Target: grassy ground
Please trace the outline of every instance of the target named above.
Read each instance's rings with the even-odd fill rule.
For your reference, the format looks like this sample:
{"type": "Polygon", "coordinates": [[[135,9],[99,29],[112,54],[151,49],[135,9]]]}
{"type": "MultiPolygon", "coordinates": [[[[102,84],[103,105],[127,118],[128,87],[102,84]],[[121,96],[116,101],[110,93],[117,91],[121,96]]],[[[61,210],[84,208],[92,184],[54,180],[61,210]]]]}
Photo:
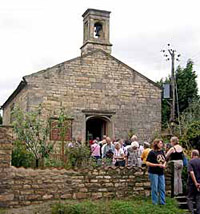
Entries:
{"type": "Polygon", "coordinates": [[[118,200],[96,201],[83,201],[79,203],[77,202],[68,201],[60,203],[55,204],[52,208],[52,214],[121,214],[119,213],[126,214],[145,214],[147,213],[152,214],[150,213],[157,214],[179,214],[184,213],[183,211],[177,208],[177,204],[175,200],[170,198],[167,198],[166,203],[167,204],[163,206],[159,205],[155,206],[156,205],[152,205],[151,200],[148,198],[142,199],[144,198],[133,198],[135,199],[125,200],[118,200]]]}

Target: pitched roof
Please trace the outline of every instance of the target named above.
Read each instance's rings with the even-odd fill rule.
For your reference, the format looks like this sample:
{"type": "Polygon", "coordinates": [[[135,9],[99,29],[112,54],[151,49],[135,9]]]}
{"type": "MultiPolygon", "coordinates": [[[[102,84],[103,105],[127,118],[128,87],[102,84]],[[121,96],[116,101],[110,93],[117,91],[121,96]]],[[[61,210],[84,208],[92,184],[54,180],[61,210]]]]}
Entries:
{"type": "Polygon", "coordinates": [[[4,109],[6,105],[10,103],[13,99],[15,96],[16,98],[16,96],[27,84],[26,80],[25,79],[24,77],[23,80],[22,80],[14,91],[8,98],[0,108],[0,109],[4,109]]]}

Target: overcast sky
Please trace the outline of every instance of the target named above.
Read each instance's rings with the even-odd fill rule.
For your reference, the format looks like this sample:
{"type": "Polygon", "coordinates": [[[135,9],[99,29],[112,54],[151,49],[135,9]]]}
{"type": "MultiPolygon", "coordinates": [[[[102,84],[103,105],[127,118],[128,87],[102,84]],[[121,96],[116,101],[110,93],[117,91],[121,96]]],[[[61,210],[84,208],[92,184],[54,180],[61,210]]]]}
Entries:
{"type": "Polygon", "coordinates": [[[110,41],[113,45],[112,51],[112,55],[154,81],[158,80],[170,74],[170,62],[166,62],[160,50],[167,47],[168,43],[181,54],[180,66],[185,66],[190,57],[194,62],[194,68],[198,75],[198,82],[200,87],[200,17],[198,0],[122,0],[36,0],[0,0],[0,105],[2,105],[19,84],[23,76],[30,74],[70,59],[75,57],[80,56],[80,48],[82,45],[83,32],[82,21],[82,15],[87,8],[93,8],[111,11],[110,24],[110,41]]]}

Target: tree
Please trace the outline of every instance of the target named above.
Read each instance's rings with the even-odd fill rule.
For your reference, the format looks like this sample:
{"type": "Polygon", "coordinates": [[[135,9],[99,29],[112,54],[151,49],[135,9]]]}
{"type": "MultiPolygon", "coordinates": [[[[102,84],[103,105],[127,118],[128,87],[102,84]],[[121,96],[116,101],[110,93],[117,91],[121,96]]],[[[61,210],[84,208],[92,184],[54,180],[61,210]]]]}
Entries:
{"type": "Polygon", "coordinates": [[[185,147],[191,148],[200,149],[200,100],[198,99],[199,100],[195,100],[191,103],[190,103],[188,108],[184,110],[184,111],[182,114],[180,119],[182,132],[181,140],[185,147]]]}
{"type": "Polygon", "coordinates": [[[53,148],[53,143],[48,142],[48,137],[50,129],[49,126],[49,121],[46,121],[41,118],[41,108],[39,107],[36,111],[28,112],[23,112],[19,107],[15,107],[12,113],[12,116],[14,119],[12,124],[14,128],[14,132],[16,133],[17,138],[20,142],[26,146],[27,150],[31,152],[33,155],[35,159],[36,167],[40,166],[39,165],[39,160],[45,157],[48,157],[53,148]]]}
{"type": "Polygon", "coordinates": [[[178,100],[180,112],[181,113],[187,108],[192,101],[197,99],[198,97],[198,96],[197,75],[195,71],[193,71],[193,62],[190,60],[188,60],[186,67],[187,68],[182,68],[179,66],[176,71],[176,79],[178,96],[178,100]]]}
{"type": "MultiPolygon", "coordinates": [[[[185,68],[183,68],[179,66],[178,67],[176,71],[176,80],[177,90],[178,100],[176,100],[176,106],[178,105],[179,107],[180,114],[184,112],[184,110],[190,105],[188,104],[192,102],[197,99],[198,99],[198,94],[197,79],[197,75],[195,71],[193,71],[193,62],[189,59],[185,68]]],[[[162,102],[162,125],[165,129],[167,126],[168,121],[169,123],[170,117],[170,100],[163,99],[162,102]]],[[[162,79],[158,82],[157,82],[161,87],[165,83],[170,83],[170,77],[166,77],[168,78],[162,79]]],[[[177,108],[177,106],[176,109],[176,116],[178,115],[177,108]]]]}
{"type": "Polygon", "coordinates": [[[67,136],[67,132],[69,127],[69,124],[68,115],[65,113],[63,108],[61,108],[60,114],[59,114],[57,127],[58,127],[61,140],[61,158],[64,162],[65,161],[64,158],[64,143],[67,136]]]}

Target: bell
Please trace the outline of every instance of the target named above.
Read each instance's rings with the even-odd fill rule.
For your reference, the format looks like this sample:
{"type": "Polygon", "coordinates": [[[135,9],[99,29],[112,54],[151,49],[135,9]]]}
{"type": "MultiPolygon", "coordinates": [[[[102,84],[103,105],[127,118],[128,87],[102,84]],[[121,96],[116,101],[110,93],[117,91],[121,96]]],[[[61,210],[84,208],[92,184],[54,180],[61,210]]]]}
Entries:
{"type": "Polygon", "coordinates": [[[100,37],[100,32],[102,28],[102,26],[101,25],[97,25],[95,28],[95,36],[100,37]]]}

